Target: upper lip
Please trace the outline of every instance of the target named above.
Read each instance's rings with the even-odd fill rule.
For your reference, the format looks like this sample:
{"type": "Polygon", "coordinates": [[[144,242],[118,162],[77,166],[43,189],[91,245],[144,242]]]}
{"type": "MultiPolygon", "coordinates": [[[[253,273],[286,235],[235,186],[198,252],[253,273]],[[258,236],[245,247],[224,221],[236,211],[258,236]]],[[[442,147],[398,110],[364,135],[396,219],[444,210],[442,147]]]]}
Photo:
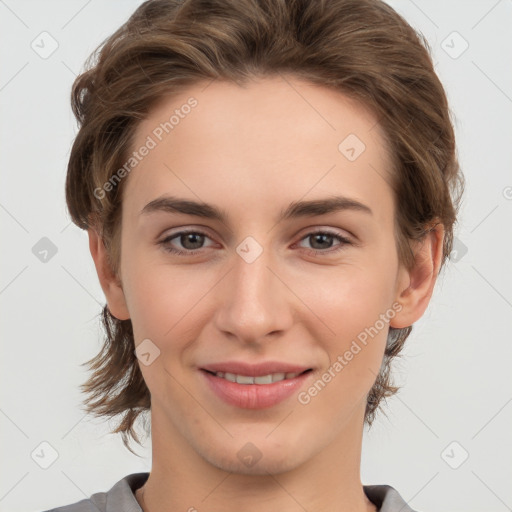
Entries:
{"type": "Polygon", "coordinates": [[[241,375],[254,377],[277,373],[301,373],[311,368],[311,367],[299,365],[276,361],[271,361],[252,364],[246,362],[230,361],[214,363],[201,366],[200,369],[206,370],[212,372],[226,372],[241,375]]]}

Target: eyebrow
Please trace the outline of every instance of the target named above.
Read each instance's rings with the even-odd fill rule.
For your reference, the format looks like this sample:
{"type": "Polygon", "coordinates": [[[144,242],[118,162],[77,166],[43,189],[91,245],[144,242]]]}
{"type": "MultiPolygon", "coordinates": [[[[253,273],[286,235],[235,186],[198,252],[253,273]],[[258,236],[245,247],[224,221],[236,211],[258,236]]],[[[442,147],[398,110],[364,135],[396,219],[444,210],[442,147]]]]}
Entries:
{"type": "MultiPolygon", "coordinates": [[[[318,216],[336,212],[349,210],[362,212],[373,216],[372,210],[366,205],[354,199],[342,196],[334,196],[329,198],[304,201],[291,202],[288,207],[280,212],[277,220],[278,222],[295,218],[318,216]]],[[[219,221],[226,224],[229,216],[226,211],[207,203],[184,199],[166,195],[155,199],[144,206],[139,215],[159,212],[180,213],[219,221]]]]}

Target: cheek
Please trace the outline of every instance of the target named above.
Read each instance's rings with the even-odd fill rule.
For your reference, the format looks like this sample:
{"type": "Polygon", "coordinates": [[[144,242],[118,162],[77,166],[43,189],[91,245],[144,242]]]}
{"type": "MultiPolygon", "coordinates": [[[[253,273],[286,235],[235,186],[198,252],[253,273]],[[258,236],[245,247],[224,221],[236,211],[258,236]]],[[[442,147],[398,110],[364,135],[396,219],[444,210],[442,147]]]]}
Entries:
{"type": "Polygon", "coordinates": [[[199,278],[194,284],[189,271],[158,262],[138,261],[134,259],[125,269],[125,293],[130,314],[136,346],[146,339],[151,340],[158,348],[160,352],[154,364],[147,366],[140,364],[140,368],[147,385],[157,400],[160,394],[172,402],[179,401],[179,390],[169,385],[169,377],[163,368],[165,368],[178,378],[183,366],[186,365],[188,339],[194,339],[196,335],[193,331],[200,323],[201,306],[200,299],[205,294],[204,283],[203,288],[199,288],[199,278]]]}
{"type": "Polygon", "coordinates": [[[173,339],[173,347],[180,338],[177,334],[190,326],[191,321],[195,324],[201,312],[201,301],[205,294],[214,287],[216,280],[205,271],[193,271],[191,266],[172,265],[162,261],[162,256],[150,258],[141,255],[137,258],[135,250],[134,257],[125,265],[124,282],[124,289],[128,307],[131,317],[136,344],[145,338],[150,338],[158,345],[163,347],[168,339],[173,339]]]}
{"type": "Polygon", "coordinates": [[[373,283],[359,279],[354,282],[347,278],[341,288],[331,284],[332,300],[325,300],[322,318],[335,334],[316,338],[322,345],[328,359],[311,386],[300,395],[300,403],[310,403],[315,407],[329,415],[333,425],[340,426],[354,411],[362,406],[380,370],[386,344],[389,325],[381,316],[389,309],[389,290],[383,286],[379,288],[373,283]]]}
{"type": "Polygon", "coordinates": [[[330,279],[325,279],[322,296],[317,295],[321,318],[331,330],[331,336],[326,336],[324,347],[329,355],[330,365],[342,358],[344,376],[354,382],[371,383],[378,373],[382,360],[389,328],[389,322],[394,315],[392,307],[393,295],[393,274],[388,267],[369,264],[347,267],[341,272],[333,274],[330,279]]]}
{"type": "Polygon", "coordinates": [[[317,280],[316,293],[311,287],[309,293],[313,302],[319,305],[318,309],[322,316],[326,318],[337,336],[356,335],[358,331],[371,326],[379,319],[379,315],[384,313],[391,307],[393,298],[393,283],[392,273],[389,268],[381,268],[374,266],[357,264],[359,265],[345,265],[325,276],[321,282],[317,280]]]}

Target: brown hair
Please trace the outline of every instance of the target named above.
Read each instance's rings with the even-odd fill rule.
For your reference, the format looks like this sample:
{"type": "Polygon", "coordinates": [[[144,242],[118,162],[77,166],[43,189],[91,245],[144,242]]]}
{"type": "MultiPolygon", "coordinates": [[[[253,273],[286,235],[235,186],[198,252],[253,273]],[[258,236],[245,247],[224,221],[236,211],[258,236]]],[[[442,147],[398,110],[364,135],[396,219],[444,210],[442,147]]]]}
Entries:
{"type": "MultiPolygon", "coordinates": [[[[135,128],[160,98],[184,90],[189,85],[205,80],[220,79],[242,84],[253,77],[264,77],[283,73],[340,91],[375,112],[383,131],[393,159],[392,186],[396,205],[395,230],[399,261],[410,269],[414,261],[409,241],[422,239],[434,223],[443,223],[445,231],[441,268],[451,252],[454,226],[464,186],[456,155],[455,141],[446,94],[433,68],[428,41],[382,0],[149,0],[140,5],[125,24],[99,45],[86,62],[86,70],[76,78],[72,91],[72,107],[80,128],[71,150],[66,183],[66,200],[73,222],[82,229],[97,228],[107,249],[114,272],[119,270],[122,193],[125,179],[107,193],[95,194],[129,158],[135,128]]],[[[150,408],[150,394],[142,376],[135,353],[131,320],[116,320],[105,305],[102,318],[106,334],[104,345],[98,355],[86,363],[94,371],[82,388],[89,395],[85,401],[87,412],[110,417],[123,416],[114,432],[121,432],[125,446],[129,449],[129,435],[140,444],[134,429],[135,419],[150,408]]],[[[400,329],[391,327],[380,373],[368,395],[365,422],[370,426],[382,400],[399,390],[390,383],[390,362],[398,355],[412,330],[410,326],[400,329]]]]}

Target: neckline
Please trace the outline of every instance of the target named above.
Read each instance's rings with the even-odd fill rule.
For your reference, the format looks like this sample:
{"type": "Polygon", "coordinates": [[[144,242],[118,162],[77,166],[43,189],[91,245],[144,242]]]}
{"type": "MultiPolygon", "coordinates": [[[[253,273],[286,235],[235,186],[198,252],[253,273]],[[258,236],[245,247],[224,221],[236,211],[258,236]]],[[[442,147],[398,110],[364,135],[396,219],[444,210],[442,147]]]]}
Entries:
{"type": "MultiPolygon", "coordinates": [[[[387,489],[390,487],[386,485],[363,485],[363,491],[371,503],[377,507],[377,511],[381,510],[382,505],[387,489]]],[[[128,484],[131,490],[133,500],[141,512],[142,509],[134,493],[145,484],[149,477],[150,473],[148,472],[130,474],[128,484]]]]}

